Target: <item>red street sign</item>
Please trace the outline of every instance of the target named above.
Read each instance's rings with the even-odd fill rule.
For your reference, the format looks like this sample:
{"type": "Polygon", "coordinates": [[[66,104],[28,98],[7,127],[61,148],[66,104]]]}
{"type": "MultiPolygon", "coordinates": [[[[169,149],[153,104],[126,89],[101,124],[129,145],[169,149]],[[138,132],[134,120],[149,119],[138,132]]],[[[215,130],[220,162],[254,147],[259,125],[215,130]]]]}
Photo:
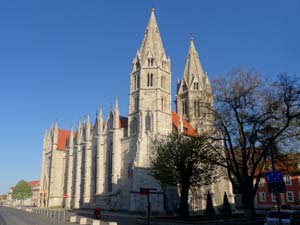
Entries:
{"type": "Polygon", "coordinates": [[[64,199],[68,198],[68,195],[66,194],[64,194],[64,199]]]}

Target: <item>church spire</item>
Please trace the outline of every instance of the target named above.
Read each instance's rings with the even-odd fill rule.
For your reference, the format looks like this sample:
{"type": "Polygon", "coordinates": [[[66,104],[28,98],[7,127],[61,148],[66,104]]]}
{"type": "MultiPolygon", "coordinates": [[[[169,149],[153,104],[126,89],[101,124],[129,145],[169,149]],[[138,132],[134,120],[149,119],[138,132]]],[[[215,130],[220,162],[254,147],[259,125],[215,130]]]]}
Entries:
{"type": "Polygon", "coordinates": [[[141,47],[139,50],[139,54],[141,58],[142,63],[143,63],[145,59],[151,56],[159,63],[162,58],[166,57],[165,50],[164,50],[161,38],[156,20],[154,8],[152,8],[150,17],[145,33],[141,47]]]}
{"type": "MultiPolygon", "coordinates": [[[[194,40],[194,39],[191,35],[190,41],[190,45],[186,62],[184,70],[183,79],[186,83],[187,87],[190,88],[193,82],[195,82],[199,83],[202,88],[205,84],[202,83],[205,82],[206,75],[204,74],[200,61],[198,53],[195,47],[194,40]]],[[[196,89],[200,89],[199,87],[196,89]]]]}

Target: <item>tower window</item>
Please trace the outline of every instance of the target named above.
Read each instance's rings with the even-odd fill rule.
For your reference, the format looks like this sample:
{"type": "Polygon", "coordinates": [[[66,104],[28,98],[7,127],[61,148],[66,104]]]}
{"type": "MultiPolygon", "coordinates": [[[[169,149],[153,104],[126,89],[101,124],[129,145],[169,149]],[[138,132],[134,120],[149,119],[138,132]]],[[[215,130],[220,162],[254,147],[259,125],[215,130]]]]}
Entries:
{"type": "Polygon", "coordinates": [[[138,62],[136,62],[136,70],[140,69],[140,63],[138,62]]]}
{"type": "Polygon", "coordinates": [[[141,76],[137,75],[137,87],[139,90],[140,86],[140,77],[141,76]]]}
{"type": "Polygon", "coordinates": [[[137,76],[135,75],[134,74],[133,83],[134,90],[136,90],[137,86],[137,76]]]}
{"type": "Polygon", "coordinates": [[[153,67],[154,65],[154,58],[148,58],[148,67],[153,67]]]}
{"type": "Polygon", "coordinates": [[[161,97],[161,111],[164,111],[164,99],[165,98],[161,97]]]}
{"type": "Polygon", "coordinates": [[[194,82],[194,90],[199,90],[199,83],[198,82],[194,82]]]}
{"type": "Polygon", "coordinates": [[[145,119],[145,125],[146,131],[150,131],[151,129],[151,116],[149,111],[148,111],[146,116],[145,119]]]}
{"type": "Polygon", "coordinates": [[[139,98],[135,97],[134,102],[134,110],[137,111],[138,111],[139,105],[138,99],[139,98]]]}
{"type": "Polygon", "coordinates": [[[187,114],[187,102],[184,100],[183,99],[182,106],[182,114],[185,115],[187,114]]]}
{"type": "Polygon", "coordinates": [[[153,74],[151,73],[150,75],[148,72],[147,77],[147,85],[148,87],[152,87],[153,85],[153,74]]]}

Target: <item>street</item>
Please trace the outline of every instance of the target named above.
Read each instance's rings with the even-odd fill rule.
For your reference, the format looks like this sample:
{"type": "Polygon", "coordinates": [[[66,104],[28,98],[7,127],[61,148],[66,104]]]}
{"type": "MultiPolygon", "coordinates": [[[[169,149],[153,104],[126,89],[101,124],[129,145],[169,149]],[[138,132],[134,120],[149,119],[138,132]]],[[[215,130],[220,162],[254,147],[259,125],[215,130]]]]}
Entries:
{"type": "Polygon", "coordinates": [[[69,223],[65,223],[52,219],[33,214],[25,211],[13,208],[3,207],[5,206],[0,206],[0,225],[65,225],[69,223]]]}

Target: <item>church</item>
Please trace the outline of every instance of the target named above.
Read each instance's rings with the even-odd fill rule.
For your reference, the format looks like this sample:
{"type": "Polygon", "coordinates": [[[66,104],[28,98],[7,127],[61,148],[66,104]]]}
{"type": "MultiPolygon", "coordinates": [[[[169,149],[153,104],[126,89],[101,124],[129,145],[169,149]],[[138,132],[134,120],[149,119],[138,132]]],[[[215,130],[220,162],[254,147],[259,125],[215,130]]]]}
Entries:
{"type": "MultiPolygon", "coordinates": [[[[64,130],[59,127],[57,121],[45,134],[43,145],[42,164],[40,182],[39,207],[91,208],[97,206],[108,209],[132,211],[145,211],[147,204],[147,197],[140,194],[141,188],[150,188],[156,191],[149,196],[152,211],[162,212],[175,210],[178,200],[176,188],[164,188],[149,174],[150,160],[153,155],[157,141],[175,130],[179,132],[194,136],[199,134],[205,130],[204,112],[200,109],[200,104],[213,104],[213,96],[210,83],[207,74],[203,71],[193,38],[191,39],[182,79],[177,83],[176,104],[176,112],[172,111],[171,74],[171,62],[165,51],[156,20],[154,8],[152,10],[142,43],[133,60],[129,88],[129,107],[128,116],[120,116],[117,98],[115,104],[105,119],[101,107],[93,124],[88,115],[84,121],[78,122],[77,129],[64,130]]],[[[222,205],[224,191],[228,193],[230,203],[234,202],[231,186],[227,178],[223,178],[218,182],[206,187],[196,187],[191,190],[189,202],[191,211],[197,212],[206,208],[206,194],[208,190],[212,193],[214,206],[222,205]]]]}

